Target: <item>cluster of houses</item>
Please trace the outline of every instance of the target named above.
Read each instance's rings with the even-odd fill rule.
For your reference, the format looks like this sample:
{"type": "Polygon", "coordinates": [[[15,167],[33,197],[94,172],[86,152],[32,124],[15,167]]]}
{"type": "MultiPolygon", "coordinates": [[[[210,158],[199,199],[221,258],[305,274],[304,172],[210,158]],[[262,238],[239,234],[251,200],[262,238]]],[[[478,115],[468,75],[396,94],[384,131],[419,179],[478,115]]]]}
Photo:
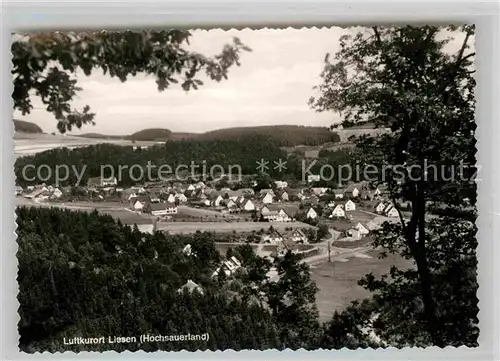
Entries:
{"type": "Polygon", "coordinates": [[[40,185],[32,186],[28,186],[24,189],[20,186],[15,186],[15,196],[23,196],[26,198],[38,201],[56,200],[60,198],[64,193],[60,188],[49,185],[42,184],[40,185]]]}
{"type": "MultiPolygon", "coordinates": [[[[301,207],[306,219],[317,219],[321,216],[326,219],[350,218],[348,213],[356,210],[359,202],[363,202],[364,208],[368,204],[371,212],[389,217],[399,217],[398,211],[392,203],[384,199],[383,192],[378,188],[373,189],[362,183],[353,183],[342,189],[332,189],[325,187],[313,187],[291,188],[286,181],[275,181],[272,188],[261,189],[257,191],[251,188],[232,189],[228,188],[216,189],[203,182],[172,182],[168,184],[148,183],[126,189],[119,187],[117,178],[107,178],[96,177],[88,179],[86,192],[96,192],[101,199],[108,192],[119,193],[122,200],[129,203],[131,210],[150,214],[154,216],[166,216],[178,214],[178,205],[185,204],[195,207],[205,207],[225,213],[237,213],[246,212],[255,214],[258,220],[272,222],[290,222],[295,220],[301,207]]],[[[20,186],[16,187],[16,195],[22,194],[26,197],[40,201],[45,200],[57,200],[66,192],[56,187],[41,185],[28,187],[23,190],[20,186]]]]}

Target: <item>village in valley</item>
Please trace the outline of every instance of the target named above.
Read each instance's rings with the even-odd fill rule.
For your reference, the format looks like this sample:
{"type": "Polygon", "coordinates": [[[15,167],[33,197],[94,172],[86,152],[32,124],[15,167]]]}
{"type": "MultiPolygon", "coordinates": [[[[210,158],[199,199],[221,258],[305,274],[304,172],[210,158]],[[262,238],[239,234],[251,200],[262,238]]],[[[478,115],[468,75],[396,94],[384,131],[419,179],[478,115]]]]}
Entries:
{"type": "Polygon", "coordinates": [[[332,244],[370,244],[370,234],[386,221],[395,221],[399,219],[398,211],[386,195],[384,189],[370,186],[368,182],[350,183],[341,188],[333,188],[315,186],[316,175],[310,175],[307,182],[302,186],[290,188],[287,181],[276,180],[267,188],[258,189],[256,180],[249,180],[250,187],[242,188],[227,186],[221,187],[219,182],[179,182],[151,182],[126,188],[121,186],[115,178],[106,179],[98,177],[90,178],[84,187],[57,187],[45,184],[16,188],[16,195],[19,203],[75,209],[93,209],[113,215],[124,223],[137,226],[143,232],[163,231],[173,234],[186,234],[205,231],[215,233],[221,242],[234,243],[268,244],[275,245],[277,250],[300,250],[302,245],[328,242],[332,244]]]}

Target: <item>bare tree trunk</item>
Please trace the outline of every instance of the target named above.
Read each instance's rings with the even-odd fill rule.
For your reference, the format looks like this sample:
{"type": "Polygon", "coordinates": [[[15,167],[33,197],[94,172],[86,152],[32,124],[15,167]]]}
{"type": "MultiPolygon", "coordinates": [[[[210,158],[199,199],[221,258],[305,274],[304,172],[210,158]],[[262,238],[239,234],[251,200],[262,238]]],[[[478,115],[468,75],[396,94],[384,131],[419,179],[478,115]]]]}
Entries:
{"type": "Polygon", "coordinates": [[[439,320],[436,319],[436,308],[434,298],[432,292],[432,283],[431,276],[427,260],[426,250],[425,227],[425,198],[422,190],[418,188],[415,204],[417,208],[413,210],[416,212],[416,232],[413,232],[414,247],[413,254],[417,265],[417,269],[420,279],[422,300],[424,305],[424,312],[428,331],[430,334],[434,345],[442,347],[442,341],[439,334],[439,320]],[[418,232],[418,240],[416,238],[418,232]]]}

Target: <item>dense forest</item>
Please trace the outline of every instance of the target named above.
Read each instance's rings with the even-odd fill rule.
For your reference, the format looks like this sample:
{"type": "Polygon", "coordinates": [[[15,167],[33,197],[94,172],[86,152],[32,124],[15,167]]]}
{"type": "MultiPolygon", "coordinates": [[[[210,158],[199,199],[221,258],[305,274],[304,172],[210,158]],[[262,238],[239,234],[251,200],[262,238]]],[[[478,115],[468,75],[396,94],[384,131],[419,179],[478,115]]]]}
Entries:
{"type": "MultiPolygon", "coordinates": [[[[120,166],[130,168],[122,168],[120,183],[125,186],[136,183],[135,179],[140,182],[148,180],[140,177],[140,170],[130,167],[134,165],[142,167],[146,178],[148,161],[157,168],[151,168],[151,175],[152,179],[158,179],[158,166],[167,165],[171,167],[174,174],[177,166],[182,165],[189,167],[189,175],[192,162],[198,166],[193,173],[217,177],[222,170],[226,176],[232,170],[234,180],[238,180],[238,164],[241,168],[242,174],[257,174],[256,161],[262,158],[268,160],[271,166],[269,170],[270,174],[277,173],[272,167],[272,161],[287,160],[287,154],[269,139],[261,137],[249,137],[238,141],[200,141],[196,140],[182,141],[173,141],[143,149],[126,146],[103,144],[73,149],[62,148],[54,149],[17,159],[15,165],[15,173],[20,185],[30,184],[28,180],[36,176],[36,171],[32,167],[26,169],[25,178],[22,172],[25,165],[33,165],[37,168],[43,164],[53,166],[62,164],[75,167],[80,170],[87,166],[83,180],[84,185],[89,177],[95,177],[101,175],[101,166],[108,165],[114,169],[117,177],[120,166]],[[214,167],[211,175],[211,168],[215,164],[224,168],[214,167]],[[205,161],[206,169],[202,170],[205,161]]],[[[299,162],[291,160],[287,167],[287,173],[298,173],[299,162]]],[[[71,171],[70,177],[61,185],[74,185],[78,177],[71,171]]],[[[38,178],[44,179],[49,174],[48,170],[42,168],[38,178]]],[[[52,177],[46,182],[53,184],[56,172],[52,172],[52,177]]],[[[162,177],[172,177],[172,174],[161,173],[162,177]]],[[[187,177],[187,174],[178,174],[178,176],[187,177]]],[[[32,183],[41,183],[38,179],[32,183]]]]}
{"type": "Polygon", "coordinates": [[[275,125],[269,126],[246,127],[222,129],[208,132],[201,134],[198,139],[216,140],[243,139],[249,136],[261,135],[271,138],[275,145],[282,146],[313,145],[320,145],[329,142],[338,142],[340,138],[336,133],[332,133],[325,127],[315,127],[288,125],[275,125]]]}
{"type": "Polygon", "coordinates": [[[149,129],[145,129],[134,133],[124,138],[137,141],[150,141],[163,140],[167,140],[172,138],[172,133],[169,129],[153,128],[149,129]]]}
{"type": "Polygon", "coordinates": [[[42,133],[43,131],[39,126],[34,123],[15,119],[13,119],[15,131],[17,132],[34,133],[42,133]]]}
{"type": "Polygon", "coordinates": [[[340,139],[337,133],[329,131],[327,127],[316,127],[292,125],[274,125],[270,126],[241,127],[220,129],[203,133],[183,133],[173,132],[167,129],[152,128],[139,131],[127,136],[106,135],[95,133],[82,134],[81,137],[108,139],[114,139],[118,138],[139,141],[174,140],[190,139],[193,140],[205,140],[216,141],[214,140],[229,141],[242,140],[248,137],[265,137],[269,139],[278,146],[287,146],[310,145],[308,146],[320,145],[329,142],[338,142],[340,139]]]}
{"type": "Polygon", "coordinates": [[[322,328],[317,321],[317,312],[314,304],[316,287],[309,277],[308,266],[298,263],[298,258],[290,253],[274,262],[255,256],[250,246],[242,246],[227,252],[241,260],[243,266],[232,279],[210,277],[224,257],[217,252],[211,235],[199,233],[188,236],[173,236],[160,233],[144,234],[109,217],[94,213],[76,212],[57,209],[17,208],[18,239],[20,323],[20,347],[24,352],[74,350],[147,350],[249,349],[317,347],[321,341],[322,328]],[[166,335],[184,333],[198,334],[209,333],[209,341],[166,342],[135,344],[63,345],[63,337],[136,336],[149,333],[166,335]],[[203,295],[177,291],[189,278],[202,287],[203,295]],[[270,267],[276,267],[281,277],[278,282],[269,282],[266,275],[270,267]],[[192,255],[185,255],[182,248],[191,243],[192,255]]]}
{"type": "MultiPolygon", "coordinates": [[[[299,150],[288,153],[273,142],[270,138],[255,135],[238,140],[193,140],[171,141],[145,148],[107,144],[101,144],[72,149],[58,148],[23,157],[17,158],[14,166],[18,184],[22,186],[40,183],[41,178],[50,185],[55,183],[55,165],[73,166],[80,172],[86,166],[81,185],[86,184],[89,178],[100,176],[102,166],[106,165],[104,177],[110,176],[110,167],[114,168],[114,175],[118,177],[119,184],[126,186],[148,181],[148,161],[151,165],[151,175],[152,181],[160,177],[171,178],[179,165],[185,166],[176,175],[182,179],[192,176],[205,175],[205,180],[220,176],[222,170],[227,177],[232,172],[231,180],[238,181],[238,170],[237,166],[241,166],[241,174],[259,174],[257,161],[268,160],[266,172],[271,177],[275,176],[281,179],[302,180],[302,176],[311,173],[320,174],[323,166],[322,183],[332,186],[338,185],[340,176],[344,182],[348,179],[356,181],[361,180],[354,171],[349,173],[347,165],[354,169],[360,159],[353,150],[346,148],[333,151],[321,150],[318,159],[303,163],[304,155],[299,150]],[[286,161],[286,169],[279,170],[274,167],[279,159],[286,161]],[[173,173],[167,174],[164,167],[162,174],[158,173],[162,165],[170,166],[173,173]],[[48,165],[53,171],[49,171],[46,167],[38,168],[42,165],[48,165]],[[193,175],[191,171],[192,161],[195,166],[193,175]],[[140,177],[141,168],[144,172],[144,177],[140,177]],[[26,165],[30,165],[25,171],[23,176],[23,170],[26,165]]],[[[77,173],[70,172],[68,179],[61,181],[60,186],[75,185],[77,181],[77,173]]]]}

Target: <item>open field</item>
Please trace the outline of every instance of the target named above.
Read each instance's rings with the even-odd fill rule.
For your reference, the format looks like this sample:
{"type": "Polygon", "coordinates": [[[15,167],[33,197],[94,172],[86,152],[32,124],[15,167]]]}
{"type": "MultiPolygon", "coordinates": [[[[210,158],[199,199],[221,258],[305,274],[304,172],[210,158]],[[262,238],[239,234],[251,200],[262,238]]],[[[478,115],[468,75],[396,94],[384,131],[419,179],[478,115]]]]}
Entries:
{"type": "Polygon", "coordinates": [[[125,146],[148,146],[156,144],[158,142],[144,141],[137,141],[133,144],[131,141],[118,139],[96,139],[79,137],[68,135],[64,135],[58,134],[54,135],[42,133],[41,134],[23,133],[16,132],[14,136],[14,153],[16,157],[22,156],[31,155],[51,149],[63,147],[75,148],[98,144],[107,143],[125,146]]]}
{"type": "Polygon", "coordinates": [[[262,229],[267,229],[272,225],[277,231],[284,231],[286,227],[299,228],[316,228],[301,222],[288,222],[284,223],[276,222],[271,223],[265,222],[242,222],[158,222],[157,226],[158,230],[167,231],[173,234],[185,234],[194,233],[197,231],[203,231],[219,233],[230,233],[234,231],[238,233],[243,232],[247,232],[258,231],[262,229]]]}
{"type": "Polygon", "coordinates": [[[384,259],[378,259],[378,251],[371,250],[354,256],[344,256],[341,260],[332,263],[324,262],[311,267],[311,276],[318,286],[319,290],[316,296],[316,302],[322,323],[330,320],[335,311],[341,311],[347,307],[353,300],[360,300],[369,297],[371,293],[361,287],[357,283],[362,277],[371,272],[377,277],[388,272],[390,267],[394,265],[403,268],[411,267],[411,263],[397,255],[389,255],[384,259]],[[373,258],[362,258],[363,254],[373,258]]]}

